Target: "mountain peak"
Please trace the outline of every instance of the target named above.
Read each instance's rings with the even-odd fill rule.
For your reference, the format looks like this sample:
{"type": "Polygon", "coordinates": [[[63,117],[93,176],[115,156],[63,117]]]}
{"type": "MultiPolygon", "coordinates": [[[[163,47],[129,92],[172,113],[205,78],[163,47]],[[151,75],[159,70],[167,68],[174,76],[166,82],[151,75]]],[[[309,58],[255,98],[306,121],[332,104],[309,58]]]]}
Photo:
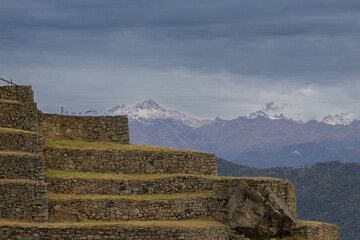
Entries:
{"type": "Polygon", "coordinates": [[[162,109],[159,104],[154,101],[155,100],[149,99],[145,101],[137,104],[133,107],[135,108],[140,109],[162,109]]]}
{"type": "Polygon", "coordinates": [[[336,124],[343,125],[347,125],[351,124],[354,119],[352,118],[351,114],[347,113],[338,113],[340,114],[329,115],[325,116],[321,121],[323,123],[329,124],[332,125],[338,125],[336,124]]]}
{"type": "Polygon", "coordinates": [[[260,110],[252,113],[251,112],[248,116],[244,116],[249,119],[254,119],[260,117],[266,118],[270,118],[270,116],[264,112],[260,110]]]}
{"type": "Polygon", "coordinates": [[[110,116],[121,115],[128,115],[129,119],[134,120],[134,119],[146,125],[151,124],[152,120],[156,119],[167,120],[180,121],[189,126],[193,128],[197,128],[202,126],[213,121],[207,120],[200,120],[193,118],[189,117],[182,113],[174,110],[168,110],[163,108],[157,103],[151,99],[136,104],[132,107],[127,107],[126,105],[118,105],[107,111],[104,115],[110,116]],[[126,106],[122,108],[121,106],[126,106]]]}

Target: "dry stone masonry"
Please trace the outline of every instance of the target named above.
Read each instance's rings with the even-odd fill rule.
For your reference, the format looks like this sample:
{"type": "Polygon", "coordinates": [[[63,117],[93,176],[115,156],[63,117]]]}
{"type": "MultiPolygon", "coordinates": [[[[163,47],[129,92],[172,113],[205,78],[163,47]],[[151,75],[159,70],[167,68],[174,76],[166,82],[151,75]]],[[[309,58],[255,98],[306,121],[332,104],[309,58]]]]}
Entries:
{"type": "Polygon", "coordinates": [[[141,221],[152,220],[181,220],[198,218],[211,216],[213,208],[216,204],[217,200],[215,196],[211,197],[198,197],[164,200],[144,200],[118,199],[114,198],[104,199],[75,199],[63,200],[49,199],[49,210],[50,220],[57,221],[64,221],[71,219],[77,221],[98,220],[96,221],[113,220],[137,220],[141,221]]]}
{"type": "Polygon", "coordinates": [[[169,174],[174,173],[195,174],[216,175],[216,162],[214,154],[195,152],[177,152],[143,151],[105,150],[88,150],[45,147],[44,155],[47,164],[47,168],[59,170],[87,172],[116,173],[139,174],[169,174]]]}
{"type": "Polygon", "coordinates": [[[0,140],[1,144],[0,147],[0,151],[10,151],[27,152],[31,153],[42,154],[43,152],[43,140],[41,136],[41,135],[31,132],[19,131],[10,129],[6,129],[2,128],[0,132],[0,140]]]}
{"type": "Polygon", "coordinates": [[[118,239],[135,240],[154,239],[171,240],[175,239],[188,240],[228,240],[229,236],[228,229],[224,226],[217,226],[202,228],[180,228],[158,227],[143,227],[141,228],[133,226],[108,226],[76,227],[72,226],[62,227],[44,227],[42,226],[38,227],[2,225],[4,226],[0,226],[0,239],[18,240],[19,239],[47,240],[60,239],[98,240],[107,239],[118,239]]]}
{"type": "Polygon", "coordinates": [[[248,240],[300,235],[305,239],[339,240],[338,228],[334,225],[319,223],[298,223],[296,212],[296,198],[294,185],[287,180],[264,178],[237,178],[217,177],[215,154],[192,151],[166,150],[126,150],[69,148],[45,144],[52,138],[80,139],[90,142],[105,141],[120,144],[129,144],[129,132],[127,116],[103,117],[71,116],[43,113],[37,109],[31,86],[0,86],[0,239],[126,239],[146,239],[229,240],[248,240]],[[16,96],[5,89],[18,93],[16,96]],[[82,223],[89,220],[94,222],[82,223]]]}
{"type": "Polygon", "coordinates": [[[103,116],[70,116],[54,114],[45,114],[39,111],[40,127],[40,133],[46,138],[60,136],[67,134],[80,138],[87,141],[107,141],[125,144],[129,144],[129,132],[127,116],[117,116],[113,117],[103,116]]]}

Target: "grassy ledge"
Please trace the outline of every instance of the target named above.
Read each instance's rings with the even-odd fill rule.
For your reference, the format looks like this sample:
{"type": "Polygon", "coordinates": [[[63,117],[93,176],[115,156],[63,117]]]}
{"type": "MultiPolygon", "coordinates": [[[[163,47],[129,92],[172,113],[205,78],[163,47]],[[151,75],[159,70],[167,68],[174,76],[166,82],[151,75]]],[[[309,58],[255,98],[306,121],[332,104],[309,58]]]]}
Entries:
{"type": "Polygon", "coordinates": [[[33,134],[37,134],[34,132],[28,131],[20,129],[10,128],[6,128],[0,127],[0,132],[16,132],[20,133],[33,134]]]}
{"type": "Polygon", "coordinates": [[[197,228],[217,226],[224,226],[217,222],[211,217],[207,217],[205,218],[192,219],[186,220],[170,221],[94,221],[72,222],[50,223],[42,223],[30,222],[14,220],[0,219],[0,225],[13,226],[36,227],[47,227],[51,228],[72,227],[83,227],[116,226],[123,226],[146,227],[150,227],[173,228],[180,228],[178,229],[187,228],[197,228]]]}
{"type": "Polygon", "coordinates": [[[188,176],[207,177],[204,175],[182,174],[124,174],[110,173],[80,172],[71,172],[67,171],[51,170],[50,169],[45,171],[45,175],[47,178],[51,178],[74,179],[91,179],[114,180],[147,180],[167,178],[172,177],[184,176],[188,176]]]}
{"type": "Polygon", "coordinates": [[[250,180],[259,181],[263,180],[274,181],[287,181],[283,179],[263,177],[227,177],[207,175],[185,174],[128,174],[106,173],[83,172],[51,170],[52,169],[45,170],[45,177],[50,178],[74,179],[89,179],[112,180],[141,180],[145,181],[147,180],[167,178],[176,177],[195,177],[211,179],[217,180],[236,179],[250,180]]]}
{"type": "Polygon", "coordinates": [[[14,100],[10,100],[0,99],[0,103],[19,103],[19,101],[14,100]]]}
{"type": "Polygon", "coordinates": [[[150,151],[173,152],[185,152],[202,153],[206,153],[201,151],[193,150],[179,149],[163,147],[147,145],[124,144],[120,144],[111,142],[89,142],[81,140],[71,140],[67,139],[51,138],[45,142],[46,146],[53,147],[62,148],[92,150],[90,149],[99,150],[112,150],[135,151],[147,151],[152,152],[150,151]]]}
{"type": "Polygon", "coordinates": [[[156,200],[167,200],[182,199],[198,197],[208,197],[215,196],[214,192],[212,191],[200,191],[198,192],[191,192],[172,194],[166,194],[144,195],[101,195],[83,194],[79,195],[75,194],[60,194],[48,193],[48,199],[51,200],[64,200],[81,199],[86,200],[91,199],[89,200],[104,199],[119,199],[139,201],[156,200]]]}
{"type": "Polygon", "coordinates": [[[38,182],[34,180],[24,179],[0,179],[0,184],[15,183],[38,183],[38,182]]]}
{"type": "Polygon", "coordinates": [[[14,151],[0,151],[0,155],[13,155],[28,156],[37,156],[37,154],[32,153],[28,152],[14,151]]]}
{"type": "Polygon", "coordinates": [[[301,226],[310,225],[315,225],[330,224],[328,223],[313,221],[298,220],[298,224],[301,226]]]}

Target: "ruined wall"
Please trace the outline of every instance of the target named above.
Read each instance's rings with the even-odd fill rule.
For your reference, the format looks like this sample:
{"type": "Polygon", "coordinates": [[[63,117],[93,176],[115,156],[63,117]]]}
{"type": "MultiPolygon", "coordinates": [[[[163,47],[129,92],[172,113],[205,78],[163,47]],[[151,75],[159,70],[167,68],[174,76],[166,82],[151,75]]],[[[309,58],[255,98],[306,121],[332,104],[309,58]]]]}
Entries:
{"type": "Polygon", "coordinates": [[[53,178],[47,178],[46,181],[48,184],[48,190],[54,193],[75,194],[96,194],[119,195],[155,194],[170,194],[186,192],[192,192],[206,190],[213,190],[213,180],[206,178],[194,176],[177,176],[175,177],[170,177],[144,180],[132,179],[125,180],[103,179],[83,179],[79,178],[73,179],[53,178]]]}
{"type": "Polygon", "coordinates": [[[298,233],[302,236],[303,236],[308,240],[339,240],[339,229],[336,225],[332,224],[316,222],[311,222],[309,223],[301,226],[297,229],[297,233],[298,233]]]}
{"type": "Polygon", "coordinates": [[[70,116],[54,114],[46,114],[39,111],[40,134],[45,138],[64,135],[68,134],[82,139],[88,141],[107,141],[125,144],[129,144],[129,133],[128,120],[127,116],[70,116]]]}
{"type": "Polygon", "coordinates": [[[76,221],[99,220],[103,221],[110,220],[139,220],[143,221],[150,220],[182,220],[210,216],[212,212],[212,208],[216,203],[216,197],[200,197],[184,198],[164,200],[142,200],[138,201],[129,199],[114,198],[98,199],[80,199],[58,200],[50,198],[49,199],[49,221],[76,221]]]}
{"type": "Polygon", "coordinates": [[[43,153],[43,141],[41,135],[31,133],[27,133],[14,131],[1,130],[3,131],[0,131],[0,151],[17,151],[41,154],[43,153]]]}
{"type": "Polygon", "coordinates": [[[13,154],[11,153],[0,153],[0,179],[28,179],[35,180],[40,182],[44,182],[44,172],[45,164],[42,156],[36,155],[13,154]]]}
{"type": "Polygon", "coordinates": [[[148,174],[167,173],[179,173],[194,174],[217,175],[215,155],[213,154],[197,152],[188,152],[138,151],[104,150],[86,150],[68,149],[45,147],[44,156],[47,168],[51,169],[67,171],[95,172],[108,173],[148,174]]]}
{"type": "Polygon", "coordinates": [[[21,103],[11,102],[4,102],[0,101],[0,127],[20,129],[36,132],[38,131],[38,112],[36,103],[27,103],[29,102],[24,103],[20,102],[21,103]]]}
{"type": "Polygon", "coordinates": [[[76,227],[77,226],[68,227],[46,227],[1,225],[0,228],[0,239],[18,240],[19,239],[31,239],[35,240],[46,239],[69,239],[69,235],[73,239],[92,240],[96,239],[135,240],[143,239],[154,240],[162,239],[185,240],[229,240],[229,232],[227,228],[223,226],[214,226],[199,228],[187,228],[149,227],[138,227],[129,225],[102,226],[76,227]]]}
{"type": "Polygon", "coordinates": [[[17,88],[17,96],[16,98],[16,94],[11,93],[5,90],[9,90],[13,92],[16,92],[16,87],[14,86],[0,86],[0,99],[11,100],[17,100],[21,102],[34,102],[34,94],[31,86],[24,86],[22,85],[17,88]]]}
{"type": "Polygon", "coordinates": [[[15,219],[19,219],[31,221],[36,221],[40,222],[47,221],[48,217],[47,192],[46,189],[46,184],[28,181],[21,182],[18,180],[14,181],[6,180],[0,180],[0,218],[15,219]]]}

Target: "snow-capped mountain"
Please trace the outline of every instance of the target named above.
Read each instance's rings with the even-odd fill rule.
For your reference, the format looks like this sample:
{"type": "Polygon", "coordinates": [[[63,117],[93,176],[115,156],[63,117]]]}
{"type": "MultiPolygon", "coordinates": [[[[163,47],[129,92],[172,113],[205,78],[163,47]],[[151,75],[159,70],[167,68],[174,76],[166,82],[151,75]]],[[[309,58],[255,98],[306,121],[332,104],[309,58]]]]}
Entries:
{"type": "MultiPolygon", "coordinates": [[[[328,161],[332,160],[349,161],[359,161],[360,149],[360,121],[352,120],[350,114],[327,115],[321,122],[314,120],[305,123],[288,118],[282,114],[273,116],[267,111],[258,111],[245,116],[238,117],[232,120],[226,120],[219,118],[212,120],[199,120],[188,116],[178,111],[165,109],[151,99],[130,107],[126,105],[118,105],[101,115],[129,115],[130,140],[131,144],[144,144],[189,149],[193,149],[216,153],[217,156],[243,164],[258,167],[291,166],[298,166],[306,164],[311,164],[317,161],[328,161]]],[[[83,113],[85,115],[98,115],[96,111],[91,110],[83,113]]]]}
{"type": "Polygon", "coordinates": [[[189,126],[193,128],[197,128],[213,121],[209,120],[200,120],[187,116],[179,111],[173,110],[168,110],[163,108],[153,100],[150,99],[143,102],[137,104],[132,107],[122,104],[123,105],[118,105],[112,108],[104,113],[105,116],[128,115],[129,119],[131,120],[135,119],[144,124],[147,125],[151,123],[151,120],[158,119],[167,119],[176,120],[180,121],[189,126]]]}
{"type": "Polygon", "coordinates": [[[244,115],[243,117],[247,119],[255,119],[260,117],[261,118],[266,118],[272,120],[287,120],[294,121],[298,123],[303,123],[303,121],[299,120],[294,120],[291,118],[286,117],[285,115],[281,113],[281,114],[273,116],[268,115],[268,114],[263,111],[260,110],[255,112],[248,114],[250,115],[244,115]]]}
{"type": "Polygon", "coordinates": [[[343,125],[347,125],[351,124],[354,119],[352,118],[351,114],[347,113],[340,113],[338,114],[332,115],[328,115],[324,117],[321,121],[323,123],[329,124],[332,125],[338,125],[336,124],[343,125]]]}

